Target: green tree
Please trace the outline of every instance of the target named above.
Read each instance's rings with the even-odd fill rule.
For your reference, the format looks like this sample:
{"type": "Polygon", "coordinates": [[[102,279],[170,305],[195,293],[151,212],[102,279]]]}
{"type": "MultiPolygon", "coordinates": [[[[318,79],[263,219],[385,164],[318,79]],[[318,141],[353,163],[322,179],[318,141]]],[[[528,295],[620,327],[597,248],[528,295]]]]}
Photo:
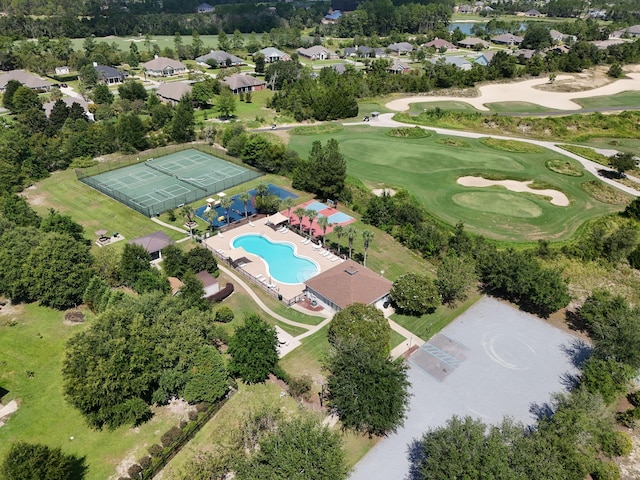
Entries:
{"type": "Polygon", "coordinates": [[[227,35],[224,31],[225,30],[220,30],[218,34],[218,49],[226,52],[230,50],[231,49],[231,45],[227,35]]]}
{"type": "Polygon", "coordinates": [[[13,108],[12,113],[23,113],[33,108],[41,109],[41,104],[38,95],[35,91],[27,87],[20,86],[13,95],[11,102],[13,108]]]}
{"type": "Polygon", "coordinates": [[[41,231],[46,233],[51,232],[56,232],[70,237],[79,242],[88,243],[84,237],[84,228],[72,219],[71,216],[63,214],[51,208],[49,212],[48,216],[44,217],[40,227],[41,231]]]}
{"type": "Polygon", "coordinates": [[[119,115],[115,128],[117,139],[120,150],[126,151],[131,150],[137,151],[144,150],[147,146],[146,129],[139,116],[133,113],[123,113],[119,115]]]}
{"type": "Polygon", "coordinates": [[[192,271],[186,270],[182,275],[182,281],[184,285],[180,288],[179,295],[180,300],[186,308],[197,308],[201,310],[206,310],[208,305],[206,300],[203,297],[205,293],[204,291],[202,282],[198,279],[192,271]]]}
{"type": "Polygon", "coordinates": [[[341,239],[345,234],[344,227],[341,225],[336,225],[334,228],[333,232],[336,236],[337,237],[338,251],[338,255],[340,255],[341,245],[341,239]]]}
{"type": "Polygon", "coordinates": [[[85,476],[87,469],[84,458],[79,458],[73,455],[64,454],[60,448],[52,448],[42,444],[31,444],[24,442],[17,442],[12,444],[6,455],[2,464],[3,475],[6,480],[81,480],[85,476]]]}
{"type": "Polygon", "coordinates": [[[218,272],[218,267],[216,259],[212,252],[205,248],[201,247],[195,247],[188,252],[186,256],[186,264],[189,269],[195,273],[205,271],[213,275],[218,272]]]}
{"type": "Polygon", "coordinates": [[[313,192],[321,198],[326,199],[335,199],[340,197],[343,191],[346,177],[346,163],[343,156],[339,152],[338,142],[331,138],[323,148],[319,141],[314,142],[309,157],[309,175],[310,183],[307,187],[309,191],[313,192]]]}
{"type": "Polygon", "coordinates": [[[234,51],[235,50],[242,50],[244,45],[244,39],[241,33],[237,28],[235,31],[234,29],[233,35],[231,41],[231,45],[234,51]]]}
{"type": "Polygon", "coordinates": [[[66,121],[69,116],[69,109],[64,101],[60,99],[55,102],[50,112],[49,119],[53,125],[56,130],[60,130],[66,121]]]}
{"type": "Polygon", "coordinates": [[[322,235],[323,237],[323,244],[325,243],[326,231],[330,224],[327,216],[322,216],[318,218],[317,224],[321,229],[323,233],[322,235]]]}
{"type": "Polygon", "coordinates": [[[238,199],[243,203],[244,207],[245,218],[248,217],[248,205],[252,198],[250,193],[245,191],[246,192],[243,192],[238,195],[238,199]]]}
{"type": "Polygon", "coordinates": [[[343,343],[352,343],[356,340],[365,344],[373,350],[384,356],[389,355],[391,330],[388,322],[385,318],[381,311],[374,306],[355,303],[349,306],[335,314],[329,326],[328,335],[329,343],[335,347],[339,347],[343,343]]]}
{"type": "Polygon", "coordinates": [[[165,247],[162,251],[162,268],[167,276],[180,278],[186,269],[186,256],[182,249],[177,245],[173,244],[165,247]]]}
{"type": "Polygon", "coordinates": [[[128,79],[118,87],[118,91],[120,98],[125,99],[131,101],[140,100],[144,101],[148,98],[148,93],[141,82],[133,79],[128,79]]]}
{"type": "Polygon", "coordinates": [[[264,73],[265,71],[265,56],[261,53],[257,53],[253,55],[253,61],[255,65],[255,72],[258,73],[264,73]]]}
{"type": "Polygon", "coordinates": [[[127,57],[127,63],[128,63],[130,67],[137,68],[139,64],[140,58],[139,51],[137,46],[135,42],[131,42],[129,48],[129,53],[127,57]]]}
{"type": "Polygon", "coordinates": [[[630,153],[620,152],[610,157],[609,161],[609,165],[616,169],[620,178],[624,177],[624,172],[627,170],[631,170],[637,166],[637,161],[634,156],[630,153]]]}
{"type": "Polygon", "coordinates": [[[248,383],[254,383],[263,382],[274,369],[278,361],[278,338],[275,328],[269,325],[256,314],[251,314],[246,317],[244,325],[236,328],[235,333],[229,344],[228,352],[231,357],[229,364],[229,370],[232,375],[239,377],[248,383]]]}
{"type": "Polygon", "coordinates": [[[6,85],[3,94],[3,106],[10,111],[14,111],[13,101],[13,97],[18,88],[22,87],[22,84],[16,80],[9,80],[6,85]]]}
{"type": "Polygon", "coordinates": [[[627,392],[631,386],[631,380],[637,376],[635,368],[619,362],[612,358],[606,359],[591,357],[585,363],[582,367],[582,373],[581,386],[585,388],[591,393],[601,395],[605,403],[609,405],[620,400],[627,392]]]}
{"type": "Polygon", "coordinates": [[[541,50],[552,45],[552,39],[547,26],[538,22],[530,22],[527,26],[522,44],[523,48],[534,50],[541,50]]]}
{"type": "Polygon", "coordinates": [[[198,57],[204,53],[204,43],[202,40],[198,31],[194,29],[192,32],[191,50],[192,58],[198,57]]]}
{"type": "Polygon", "coordinates": [[[449,254],[444,257],[438,267],[437,276],[435,283],[443,302],[453,306],[456,301],[464,301],[467,297],[467,293],[472,286],[477,282],[477,277],[475,271],[475,263],[472,258],[449,254]]]}
{"type": "Polygon", "coordinates": [[[97,85],[98,79],[98,75],[96,70],[92,64],[87,64],[80,68],[78,75],[79,79],[84,87],[89,88],[89,89],[97,85]]]}
{"type": "Polygon", "coordinates": [[[346,465],[346,459],[342,439],[339,433],[328,428],[309,414],[302,417],[279,421],[275,429],[268,430],[260,435],[258,441],[259,446],[249,458],[241,462],[236,475],[239,480],[276,480],[280,479],[303,480],[339,480],[348,478],[349,471],[346,465]]]}
{"type": "Polygon", "coordinates": [[[363,265],[366,266],[367,252],[374,235],[372,231],[368,230],[364,230],[362,233],[363,241],[364,254],[363,265]]]}
{"type": "Polygon", "coordinates": [[[408,390],[410,383],[407,378],[407,365],[401,362],[395,363],[368,344],[357,340],[341,343],[330,353],[326,366],[329,373],[327,378],[328,392],[328,406],[333,413],[337,414],[344,428],[368,434],[381,436],[394,431],[403,424],[410,397],[408,390]]]}
{"type": "Polygon", "coordinates": [[[171,124],[171,128],[170,133],[172,140],[178,143],[184,143],[189,142],[195,139],[195,119],[193,106],[189,96],[184,96],[179,102],[175,109],[173,118],[171,124]]]}
{"type": "Polygon", "coordinates": [[[124,247],[120,263],[120,280],[123,285],[133,287],[141,273],[149,270],[152,268],[150,264],[151,258],[148,252],[142,246],[128,243],[124,247]]]}
{"type": "Polygon", "coordinates": [[[307,209],[305,213],[305,215],[309,220],[309,238],[313,238],[313,223],[317,216],[318,216],[318,212],[315,210],[311,209],[307,209]]]}
{"type": "Polygon", "coordinates": [[[228,225],[230,224],[230,210],[234,202],[234,201],[231,197],[225,196],[220,199],[220,203],[221,207],[225,209],[227,226],[228,225]]]}
{"type": "Polygon", "coordinates": [[[25,266],[29,257],[31,250],[37,246],[41,238],[37,230],[32,227],[17,227],[12,225],[12,227],[4,231],[0,237],[0,294],[9,298],[15,302],[26,301],[30,300],[30,297],[27,284],[27,278],[31,276],[31,272],[25,271],[25,266]]]}
{"type": "Polygon", "coordinates": [[[280,202],[280,207],[278,207],[282,210],[286,210],[287,212],[287,218],[290,223],[291,217],[291,210],[295,205],[295,201],[292,197],[287,197],[280,202]]]}
{"type": "Polygon", "coordinates": [[[298,218],[299,224],[299,232],[301,236],[302,234],[302,223],[304,218],[305,218],[307,211],[302,207],[298,207],[294,210],[293,214],[298,218]]]}
{"type": "Polygon", "coordinates": [[[194,358],[193,363],[188,373],[189,377],[185,385],[183,393],[184,399],[190,403],[194,403],[205,402],[214,403],[221,399],[227,393],[229,386],[229,380],[223,356],[216,349],[206,344],[199,349],[194,358]]]}
{"type": "Polygon", "coordinates": [[[348,242],[349,250],[349,258],[352,258],[353,243],[355,239],[357,236],[357,230],[353,227],[350,225],[344,229],[344,233],[347,238],[348,242]]]}
{"type": "Polygon", "coordinates": [[[216,108],[223,118],[229,118],[236,110],[236,101],[234,95],[228,87],[222,87],[218,99],[216,108]]]}
{"type": "Polygon", "coordinates": [[[396,279],[390,292],[390,296],[396,309],[401,312],[411,315],[418,316],[428,313],[432,313],[441,304],[441,299],[437,289],[433,281],[428,276],[419,274],[409,273],[396,279]]]}
{"type": "Polygon", "coordinates": [[[114,99],[114,96],[109,89],[107,85],[101,84],[102,85],[97,85],[93,88],[92,92],[92,96],[93,100],[96,104],[111,105],[114,99]]]}
{"type": "Polygon", "coordinates": [[[24,267],[28,275],[25,279],[30,297],[43,305],[58,309],[64,309],[76,306],[82,302],[82,297],[92,276],[92,267],[93,259],[87,245],[74,239],[69,236],[54,232],[43,234],[38,245],[32,249],[24,267]]]}

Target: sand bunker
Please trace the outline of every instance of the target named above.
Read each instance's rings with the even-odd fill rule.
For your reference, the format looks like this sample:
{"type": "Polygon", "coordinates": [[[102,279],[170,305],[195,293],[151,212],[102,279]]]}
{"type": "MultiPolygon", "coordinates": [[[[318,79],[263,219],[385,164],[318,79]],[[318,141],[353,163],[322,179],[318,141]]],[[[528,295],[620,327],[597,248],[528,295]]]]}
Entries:
{"type": "Polygon", "coordinates": [[[551,199],[550,204],[561,206],[568,206],[570,203],[568,197],[564,194],[556,190],[550,189],[533,189],[528,186],[534,182],[532,181],[501,180],[501,181],[488,180],[481,177],[469,176],[465,176],[457,178],[457,183],[464,186],[475,187],[484,187],[497,185],[502,186],[509,190],[516,192],[525,192],[552,198],[551,199]]]}

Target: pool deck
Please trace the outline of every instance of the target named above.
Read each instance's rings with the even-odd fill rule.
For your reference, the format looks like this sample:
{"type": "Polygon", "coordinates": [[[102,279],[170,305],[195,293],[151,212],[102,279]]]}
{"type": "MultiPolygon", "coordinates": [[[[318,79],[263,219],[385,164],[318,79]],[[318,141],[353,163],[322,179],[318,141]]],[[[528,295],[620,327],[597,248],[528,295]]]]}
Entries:
{"type": "Polygon", "coordinates": [[[291,244],[294,248],[294,252],[299,256],[308,258],[313,261],[320,267],[320,272],[325,271],[339,264],[343,259],[335,259],[331,262],[332,255],[325,256],[321,255],[324,249],[319,249],[312,243],[305,244],[301,243],[305,237],[300,236],[296,230],[289,229],[284,233],[274,230],[261,219],[251,224],[247,224],[228,230],[223,233],[213,235],[204,241],[210,249],[236,261],[244,256],[246,262],[241,268],[259,281],[263,277],[265,285],[272,284],[272,289],[282,294],[284,298],[291,299],[302,293],[305,287],[303,283],[297,284],[287,284],[279,282],[269,276],[265,261],[257,255],[252,254],[241,248],[232,248],[232,242],[238,235],[253,234],[262,235],[274,242],[283,242],[291,244]]]}

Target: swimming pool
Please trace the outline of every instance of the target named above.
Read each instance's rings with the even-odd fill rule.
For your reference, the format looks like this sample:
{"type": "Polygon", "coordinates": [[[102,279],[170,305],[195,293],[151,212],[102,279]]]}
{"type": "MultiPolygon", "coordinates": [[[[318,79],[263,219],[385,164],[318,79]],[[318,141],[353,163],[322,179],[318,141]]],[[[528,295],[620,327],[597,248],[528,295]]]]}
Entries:
{"type": "Polygon", "coordinates": [[[318,274],[320,271],[319,265],[315,262],[305,257],[301,257],[295,254],[294,248],[290,243],[274,242],[266,237],[255,234],[248,234],[236,237],[232,242],[232,246],[235,248],[241,247],[248,252],[256,255],[262,258],[267,264],[268,275],[278,282],[289,284],[300,284],[318,274]]]}

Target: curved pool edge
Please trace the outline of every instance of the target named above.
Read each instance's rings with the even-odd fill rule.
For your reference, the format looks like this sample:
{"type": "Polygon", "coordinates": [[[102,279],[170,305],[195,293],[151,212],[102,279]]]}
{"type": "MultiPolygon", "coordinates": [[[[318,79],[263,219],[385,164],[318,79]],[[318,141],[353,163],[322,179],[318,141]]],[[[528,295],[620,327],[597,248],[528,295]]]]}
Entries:
{"type": "MultiPolygon", "coordinates": [[[[259,237],[264,238],[272,244],[281,244],[291,246],[295,257],[309,261],[316,267],[317,272],[314,276],[319,275],[322,271],[320,264],[314,259],[298,253],[297,249],[297,245],[293,242],[285,240],[275,240],[268,236],[262,233],[248,233],[244,233],[233,236],[229,243],[233,250],[238,249],[234,244],[237,239],[244,237],[259,237]]],[[[259,258],[265,266],[268,275],[277,282],[284,285],[299,285],[304,284],[304,281],[296,283],[284,282],[275,278],[271,273],[270,265],[264,258],[257,254],[244,250],[249,254],[259,258]]]]}

